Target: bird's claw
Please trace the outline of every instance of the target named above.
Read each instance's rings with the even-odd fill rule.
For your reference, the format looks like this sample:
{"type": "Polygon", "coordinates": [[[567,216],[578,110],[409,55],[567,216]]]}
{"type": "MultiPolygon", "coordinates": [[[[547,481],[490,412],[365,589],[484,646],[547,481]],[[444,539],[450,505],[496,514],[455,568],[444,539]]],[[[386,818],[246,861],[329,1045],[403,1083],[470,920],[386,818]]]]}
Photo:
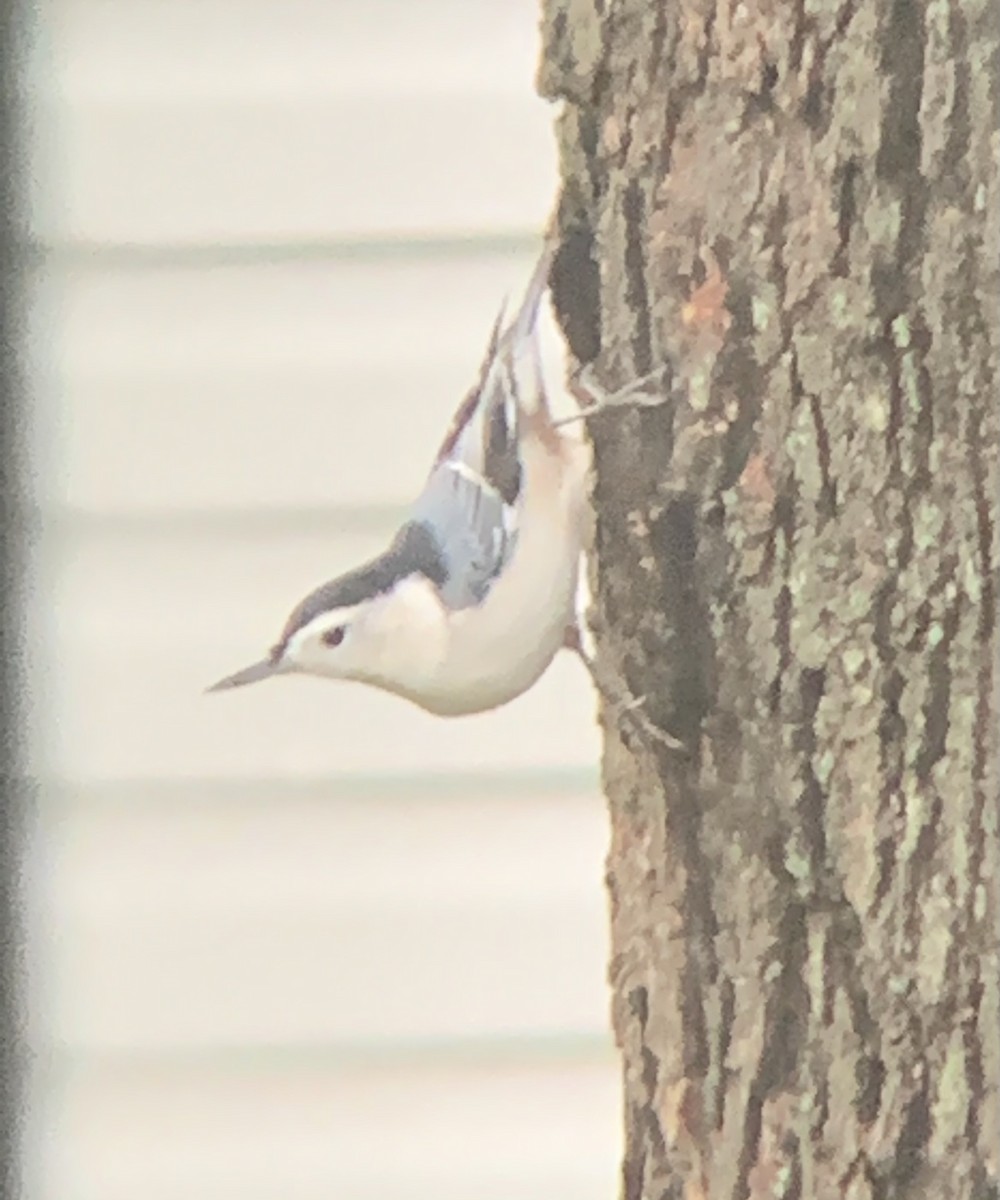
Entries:
{"type": "Polygon", "coordinates": [[[619,407],[657,407],[665,403],[667,398],[662,391],[647,391],[648,385],[660,381],[667,369],[665,364],[632,381],[616,391],[608,392],[596,379],[592,364],[585,364],[579,371],[570,388],[584,404],[576,413],[553,422],[557,427],[579,421],[619,407]]]}
{"type": "Polygon", "coordinates": [[[646,695],[636,697],[625,689],[624,695],[617,683],[613,686],[599,669],[595,660],[588,656],[577,638],[576,643],[571,646],[567,638],[567,646],[577,654],[591,678],[595,688],[607,706],[611,718],[615,723],[627,721],[640,736],[645,735],[671,751],[686,751],[685,744],[659,728],[641,711],[647,700],[646,695]]]}

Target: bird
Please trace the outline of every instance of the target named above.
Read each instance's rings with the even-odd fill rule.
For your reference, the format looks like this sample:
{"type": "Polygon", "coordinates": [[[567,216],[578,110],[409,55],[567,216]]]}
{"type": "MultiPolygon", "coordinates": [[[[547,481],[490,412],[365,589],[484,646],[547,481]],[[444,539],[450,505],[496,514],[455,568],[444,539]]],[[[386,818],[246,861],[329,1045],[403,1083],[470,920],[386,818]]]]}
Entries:
{"type": "Polygon", "coordinates": [[[542,370],[538,333],[539,311],[547,289],[557,243],[549,235],[513,317],[505,322],[504,306],[495,320],[477,378],[456,411],[424,485],[388,547],[374,559],[314,589],[295,607],[266,657],[214,684],[208,692],[226,691],[275,677],[298,673],[360,683],[392,693],[437,716],[460,716],[496,709],[523,694],[540,678],[561,648],[578,649],[577,592],[584,535],[589,457],[585,441],[569,434],[553,416],[542,370]]]}

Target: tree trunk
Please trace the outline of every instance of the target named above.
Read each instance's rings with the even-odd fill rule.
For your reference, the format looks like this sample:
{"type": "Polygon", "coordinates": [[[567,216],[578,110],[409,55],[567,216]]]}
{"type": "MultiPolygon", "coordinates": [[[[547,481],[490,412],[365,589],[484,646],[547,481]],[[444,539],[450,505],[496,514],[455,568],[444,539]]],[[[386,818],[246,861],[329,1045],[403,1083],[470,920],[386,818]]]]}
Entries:
{"type": "Polygon", "coordinates": [[[741,1200],[746,1197],[960,1200],[998,1196],[1000,1040],[997,783],[997,211],[998,28],[987,0],[766,0],[545,0],[541,92],[561,100],[561,246],[552,278],[558,312],[574,354],[611,391],[659,368],[660,407],[615,408],[589,421],[595,451],[594,624],[601,670],[645,705],[619,717],[609,708],[603,771],[612,824],[609,857],[614,1031],[624,1059],[625,1199],[741,1200]]]}

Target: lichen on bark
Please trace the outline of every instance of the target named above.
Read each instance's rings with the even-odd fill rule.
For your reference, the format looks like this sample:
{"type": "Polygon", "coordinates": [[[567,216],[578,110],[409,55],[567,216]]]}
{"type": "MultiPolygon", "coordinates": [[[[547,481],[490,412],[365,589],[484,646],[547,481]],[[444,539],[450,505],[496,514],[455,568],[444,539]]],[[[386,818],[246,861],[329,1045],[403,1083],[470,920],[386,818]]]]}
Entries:
{"type": "Polygon", "coordinates": [[[623,1054],[626,1200],[660,1197],[985,1197],[998,1195],[1000,1040],[997,639],[998,335],[998,39],[986,0],[862,0],[732,3],[727,0],[545,0],[540,91],[560,102],[561,240],[552,289],[571,351],[611,389],[662,368],[662,407],[612,411],[589,422],[594,446],[594,623],[601,660],[643,704],[644,719],[687,747],[679,754],[631,724],[608,723],[603,770],[611,817],[612,1021],[623,1054]]]}

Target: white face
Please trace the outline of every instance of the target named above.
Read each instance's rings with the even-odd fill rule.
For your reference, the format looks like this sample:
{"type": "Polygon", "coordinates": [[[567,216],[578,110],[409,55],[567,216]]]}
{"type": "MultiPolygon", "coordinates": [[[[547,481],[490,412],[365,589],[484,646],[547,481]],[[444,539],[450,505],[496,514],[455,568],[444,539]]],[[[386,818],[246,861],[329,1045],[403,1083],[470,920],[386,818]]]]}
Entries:
{"type": "Polygon", "coordinates": [[[360,671],[380,657],[378,639],[373,637],[371,616],[368,610],[373,604],[365,604],[325,612],[295,632],[289,640],[282,657],[282,663],[286,669],[336,678],[355,678],[360,671]]]}
{"type": "Polygon", "coordinates": [[[298,672],[338,679],[361,681],[400,694],[418,703],[434,689],[448,653],[449,628],[446,614],[435,589],[425,577],[415,576],[400,581],[393,589],[359,605],[323,612],[292,634],[277,660],[273,653],[263,660],[217,682],[208,691],[228,690],[287,673],[298,672]]]}
{"type": "Polygon", "coordinates": [[[389,592],[363,604],[322,613],[291,636],[282,659],[282,668],[326,677],[360,681],[406,695],[417,695],[432,679],[446,652],[447,628],[442,605],[426,580],[413,579],[404,581],[389,592]]]}

